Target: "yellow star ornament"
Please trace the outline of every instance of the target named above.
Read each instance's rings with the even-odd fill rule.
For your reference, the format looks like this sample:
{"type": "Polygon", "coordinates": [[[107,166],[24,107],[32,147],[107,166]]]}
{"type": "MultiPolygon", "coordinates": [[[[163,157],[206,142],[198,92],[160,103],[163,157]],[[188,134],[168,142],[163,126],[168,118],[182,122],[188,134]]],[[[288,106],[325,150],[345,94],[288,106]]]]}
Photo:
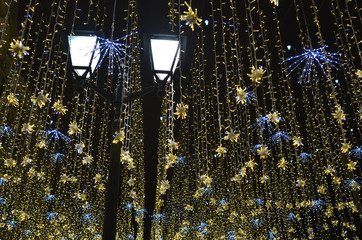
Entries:
{"type": "Polygon", "coordinates": [[[62,115],[65,115],[68,109],[67,110],[63,104],[62,104],[61,100],[59,100],[53,104],[53,109],[58,113],[62,115]]]}
{"type": "Polygon", "coordinates": [[[342,124],[342,121],[345,120],[346,120],[346,116],[343,111],[340,105],[337,105],[336,108],[335,112],[331,114],[333,115],[333,116],[339,124],[342,124]]]}
{"type": "Polygon", "coordinates": [[[227,149],[221,145],[216,149],[217,156],[221,156],[227,152],[227,149]]]}
{"type": "Polygon", "coordinates": [[[247,74],[250,78],[252,81],[253,82],[258,85],[259,84],[260,84],[264,74],[266,71],[265,69],[264,71],[262,67],[258,68],[256,68],[253,66],[252,65],[252,69],[250,74],[247,74]]]}
{"type": "Polygon", "coordinates": [[[79,127],[78,127],[76,122],[74,121],[70,123],[69,126],[68,134],[71,135],[79,133],[80,131],[79,127]]]}
{"type": "Polygon", "coordinates": [[[348,142],[343,142],[342,145],[341,149],[342,153],[346,153],[350,150],[348,149],[351,149],[352,145],[348,142]]]}
{"type": "Polygon", "coordinates": [[[27,49],[28,51],[30,48],[26,46],[23,45],[22,41],[16,40],[15,39],[12,41],[15,41],[10,44],[10,49],[9,49],[13,54],[16,57],[22,58],[24,55],[28,55],[27,49]]]}
{"type": "Polygon", "coordinates": [[[193,32],[194,30],[194,24],[200,26],[202,19],[198,18],[197,13],[197,9],[195,9],[195,13],[192,9],[190,5],[189,6],[187,2],[185,2],[186,6],[188,7],[188,11],[183,11],[185,12],[183,13],[187,15],[181,15],[181,21],[186,21],[186,24],[189,25],[193,32]]]}
{"type": "Polygon", "coordinates": [[[177,118],[185,119],[187,116],[188,105],[187,104],[179,103],[181,104],[177,104],[176,109],[176,113],[174,114],[178,117],[177,118]]]}
{"type": "Polygon", "coordinates": [[[19,106],[19,102],[14,93],[9,93],[9,95],[7,97],[8,104],[16,107],[19,106]]]}
{"type": "Polygon", "coordinates": [[[267,146],[263,146],[261,147],[257,150],[257,152],[259,155],[261,159],[263,159],[267,158],[270,154],[270,149],[269,151],[267,146]]]}
{"type": "Polygon", "coordinates": [[[44,95],[42,90],[36,98],[36,96],[32,96],[31,98],[31,102],[33,102],[33,104],[38,105],[41,109],[44,105],[45,107],[46,102],[50,101],[50,98],[48,98],[49,94],[44,95]]]}
{"type": "Polygon", "coordinates": [[[235,133],[235,131],[231,130],[230,132],[226,131],[226,137],[225,135],[224,140],[228,140],[232,141],[237,142],[240,134],[239,133],[235,133]]]}

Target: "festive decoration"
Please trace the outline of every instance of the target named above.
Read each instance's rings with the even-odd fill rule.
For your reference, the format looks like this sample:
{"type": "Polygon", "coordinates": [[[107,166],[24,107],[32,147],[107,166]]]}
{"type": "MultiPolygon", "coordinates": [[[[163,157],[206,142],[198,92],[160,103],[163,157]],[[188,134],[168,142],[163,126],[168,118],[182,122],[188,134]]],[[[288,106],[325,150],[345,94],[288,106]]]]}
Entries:
{"type": "MultiPolygon", "coordinates": [[[[186,53],[189,70],[181,63],[171,83],[166,85],[166,95],[163,99],[157,145],[158,156],[155,187],[145,192],[144,147],[142,101],[138,100],[116,104],[120,114],[114,122],[115,105],[99,97],[93,90],[85,88],[82,93],[74,92],[69,77],[69,53],[63,52],[60,31],[65,30],[71,32],[81,27],[105,32],[108,38],[99,38],[100,61],[97,67],[106,67],[88,81],[113,93],[116,78],[121,84],[125,95],[141,90],[140,68],[141,54],[137,9],[139,3],[134,0],[112,9],[104,1],[93,0],[84,9],[79,1],[52,1],[46,15],[37,1],[24,1],[19,8],[19,36],[10,44],[5,42],[6,34],[1,35],[0,44],[13,54],[11,69],[6,79],[0,101],[0,237],[6,239],[101,239],[107,182],[109,178],[110,149],[119,147],[121,166],[119,205],[117,212],[117,239],[144,239],[144,224],[151,220],[151,240],[176,239],[358,239],[361,222],[361,127],[362,109],[360,105],[361,55],[358,31],[361,18],[357,1],[337,0],[323,1],[259,1],[215,0],[182,4],[181,0],[169,0],[170,28],[179,35],[192,33],[192,51],[186,53]],[[145,199],[155,196],[153,209],[145,209],[145,199]],[[183,31],[184,21],[193,32],[183,31]],[[202,9],[203,23],[195,8],[202,9]],[[115,130],[113,123],[120,123],[115,130]]],[[[2,31],[9,28],[7,20],[18,1],[9,1],[2,31]]]]}
{"type": "Polygon", "coordinates": [[[23,45],[22,41],[14,39],[12,43],[10,45],[10,50],[14,55],[14,56],[19,58],[23,58],[24,55],[28,55],[30,53],[26,52],[31,48],[23,45]]]}
{"type": "Polygon", "coordinates": [[[194,26],[195,24],[199,26],[202,21],[202,19],[198,18],[197,13],[197,9],[195,9],[195,13],[192,9],[190,5],[186,2],[185,3],[188,8],[188,11],[186,11],[183,13],[187,15],[181,15],[180,17],[181,21],[186,21],[186,24],[189,25],[192,30],[193,32],[194,30],[194,26]]]}

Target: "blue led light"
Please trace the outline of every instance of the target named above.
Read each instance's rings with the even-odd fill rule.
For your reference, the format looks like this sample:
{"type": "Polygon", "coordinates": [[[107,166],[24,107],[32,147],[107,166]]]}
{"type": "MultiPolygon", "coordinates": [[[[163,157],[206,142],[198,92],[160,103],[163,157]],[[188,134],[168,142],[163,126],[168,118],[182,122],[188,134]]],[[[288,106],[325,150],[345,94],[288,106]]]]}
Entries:
{"type": "Polygon", "coordinates": [[[287,75],[288,76],[295,70],[300,66],[302,66],[301,73],[299,77],[299,83],[305,82],[309,82],[313,71],[315,70],[315,66],[319,66],[325,76],[327,76],[327,66],[338,69],[337,65],[341,65],[341,61],[343,61],[341,58],[341,54],[327,52],[325,49],[329,46],[326,46],[315,49],[310,49],[304,48],[305,52],[299,55],[288,58],[282,62],[285,63],[290,63],[286,70],[288,72],[287,75]]]}

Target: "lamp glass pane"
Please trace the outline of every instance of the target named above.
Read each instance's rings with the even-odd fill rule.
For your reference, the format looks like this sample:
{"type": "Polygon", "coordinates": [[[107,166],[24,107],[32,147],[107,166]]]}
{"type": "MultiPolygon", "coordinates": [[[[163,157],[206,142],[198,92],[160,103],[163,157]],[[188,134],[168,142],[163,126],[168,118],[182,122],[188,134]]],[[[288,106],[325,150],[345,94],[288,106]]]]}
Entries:
{"type": "MultiPolygon", "coordinates": [[[[163,71],[170,71],[174,72],[176,68],[179,59],[180,51],[179,46],[179,42],[180,41],[176,40],[151,39],[151,47],[153,64],[154,70],[163,71]],[[173,67],[172,64],[174,61],[175,56],[176,56],[176,59],[173,67]]],[[[167,74],[158,74],[160,79],[162,80],[163,78],[167,76],[167,74]]]]}
{"type": "MultiPolygon", "coordinates": [[[[99,49],[99,45],[97,42],[97,37],[95,36],[68,36],[72,65],[75,67],[87,67],[91,66],[92,72],[93,72],[100,58],[99,49]],[[92,60],[92,54],[94,50],[94,55],[92,60]]],[[[86,71],[84,69],[75,69],[76,73],[80,76],[86,71]]],[[[87,74],[87,78],[90,77],[90,74],[87,74]]]]}

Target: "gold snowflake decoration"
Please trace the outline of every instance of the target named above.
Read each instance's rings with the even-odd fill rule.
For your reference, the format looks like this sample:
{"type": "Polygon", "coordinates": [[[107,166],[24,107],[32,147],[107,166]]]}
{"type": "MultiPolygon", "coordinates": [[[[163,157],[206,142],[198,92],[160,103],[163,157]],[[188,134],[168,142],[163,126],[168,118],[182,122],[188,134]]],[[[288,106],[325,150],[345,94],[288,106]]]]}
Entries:
{"type": "Polygon", "coordinates": [[[303,146],[302,139],[302,138],[298,136],[294,136],[293,139],[293,145],[297,147],[301,146],[302,144],[303,146]]]}
{"type": "Polygon", "coordinates": [[[53,109],[57,112],[62,115],[65,115],[68,109],[66,109],[66,107],[62,104],[61,100],[56,101],[53,105],[53,109]]]}
{"type": "Polygon", "coordinates": [[[341,149],[342,153],[344,153],[348,152],[349,148],[350,150],[352,146],[349,142],[343,142],[342,145],[341,149]]]}
{"type": "Polygon", "coordinates": [[[188,7],[188,11],[183,11],[185,12],[183,13],[187,15],[181,15],[181,21],[186,21],[186,24],[189,25],[193,32],[194,30],[194,24],[200,26],[202,19],[198,18],[197,13],[197,9],[195,9],[195,13],[192,9],[190,5],[189,6],[187,2],[185,2],[186,6],[188,7]]]}
{"type": "Polygon", "coordinates": [[[346,116],[341,108],[341,107],[342,106],[338,105],[337,104],[335,112],[331,114],[333,115],[333,116],[339,124],[342,124],[342,121],[345,120],[346,120],[346,116]]]}
{"type": "Polygon", "coordinates": [[[7,97],[8,104],[16,107],[19,106],[19,102],[14,93],[9,93],[9,95],[7,97]]]}
{"type": "Polygon", "coordinates": [[[84,165],[91,164],[93,160],[93,157],[90,155],[88,154],[84,156],[82,160],[82,164],[84,165]]]}
{"type": "Polygon", "coordinates": [[[20,59],[21,58],[25,55],[29,55],[28,54],[27,50],[31,49],[27,46],[24,46],[22,42],[14,39],[12,43],[10,44],[10,48],[9,50],[13,53],[16,58],[17,55],[20,59]]]}
{"type": "Polygon", "coordinates": [[[280,168],[284,170],[286,170],[287,166],[288,168],[288,163],[284,157],[282,157],[282,158],[278,163],[278,168],[280,168]]]}
{"type": "Polygon", "coordinates": [[[160,184],[159,189],[161,194],[165,194],[168,188],[169,190],[170,186],[170,185],[168,180],[162,180],[160,184]]]}
{"type": "Polygon", "coordinates": [[[254,163],[254,160],[251,160],[251,161],[246,162],[246,167],[248,167],[253,171],[254,171],[254,167],[258,165],[255,161],[254,163]]]}
{"type": "Polygon", "coordinates": [[[261,159],[263,159],[267,158],[270,154],[270,149],[269,151],[267,146],[261,146],[257,151],[257,152],[259,155],[261,159]]]}
{"type": "Polygon", "coordinates": [[[226,148],[221,145],[216,149],[216,152],[218,156],[222,156],[223,154],[227,153],[227,148],[226,148]]]}
{"type": "Polygon", "coordinates": [[[268,116],[268,120],[274,123],[274,124],[278,124],[280,120],[279,114],[276,112],[272,112],[274,113],[270,113],[268,116]]]}
{"type": "Polygon", "coordinates": [[[348,170],[352,171],[356,170],[357,162],[349,161],[349,163],[347,165],[348,170]]]}
{"type": "Polygon", "coordinates": [[[29,134],[33,132],[34,130],[34,125],[29,123],[24,123],[22,126],[22,132],[26,133],[30,133],[29,134]]]}
{"type": "Polygon", "coordinates": [[[4,164],[6,167],[10,167],[11,168],[16,166],[16,162],[13,158],[9,158],[4,160],[4,164]]]}
{"type": "Polygon", "coordinates": [[[205,174],[200,177],[200,178],[202,182],[206,187],[210,187],[212,182],[212,178],[207,175],[206,176],[205,174]]]}
{"type": "Polygon", "coordinates": [[[171,149],[177,150],[179,146],[179,144],[173,140],[172,139],[168,139],[168,145],[169,145],[171,149]]]}
{"type": "Polygon", "coordinates": [[[360,69],[358,69],[356,73],[357,78],[362,78],[362,70],[360,69]]]}
{"type": "Polygon", "coordinates": [[[102,175],[98,173],[94,176],[96,177],[93,177],[93,178],[95,182],[95,184],[101,183],[102,181],[102,175]]]}
{"type": "Polygon", "coordinates": [[[185,119],[187,116],[188,105],[187,104],[179,103],[181,104],[177,104],[176,109],[176,113],[174,114],[178,117],[177,118],[185,119]]]}
{"type": "Polygon", "coordinates": [[[235,133],[235,131],[231,130],[230,132],[226,131],[226,137],[225,135],[224,140],[228,140],[232,141],[237,142],[240,134],[239,133],[235,133]]]}
{"type": "Polygon", "coordinates": [[[70,123],[69,126],[68,134],[71,135],[76,134],[80,132],[80,129],[75,121],[74,121],[70,123]]]}
{"type": "Polygon", "coordinates": [[[262,67],[261,67],[258,69],[253,66],[252,67],[251,74],[247,74],[250,78],[255,84],[260,84],[264,74],[266,71],[265,69],[264,71],[262,67]]]}
{"type": "Polygon", "coordinates": [[[169,153],[166,157],[167,162],[172,165],[177,162],[177,158],[178,160],[177,156],[171,153],[169,153]]]}
{"type": "Polygon", "coordinates": [[[323,185],[321,185],[317,187],[317,192],[321,194],[326,194],[327,188],[323,185]]]}
{"type": "Polygon", "coordinates": [[[246,103],[246,99],[247,95],[246,88],[244,89],[240,88],[242,87],[237,87],[236,99],[238,103],[241,102],[241,104],[245,104],[246,103]]]}
{"type": "Polygon", "coordinates": [[[44,105],[45,107],[46,102],[50,101],[50,98],[48,98],[49,94],[44,95],[42,90],[36,98],[36,96],[32,96],[31,99],[32,103],[38,105],[41,109],[44,105]]]}
{"type": "Polygon", "coordinates": [[[113,139],[113,143],[116,144],[119,142],[123,143],[121,142],[123,142],[125,138],[125,134],[123,130],[119,132],[117,132],[115,134],[115,138],[113,139]]]}
{"type": "Polygon", "coordinates": [[[296,186],[300,187],[304,187],[306,183],[305,180],[301,179],[297,179],[297,181],[296,186]]]}

